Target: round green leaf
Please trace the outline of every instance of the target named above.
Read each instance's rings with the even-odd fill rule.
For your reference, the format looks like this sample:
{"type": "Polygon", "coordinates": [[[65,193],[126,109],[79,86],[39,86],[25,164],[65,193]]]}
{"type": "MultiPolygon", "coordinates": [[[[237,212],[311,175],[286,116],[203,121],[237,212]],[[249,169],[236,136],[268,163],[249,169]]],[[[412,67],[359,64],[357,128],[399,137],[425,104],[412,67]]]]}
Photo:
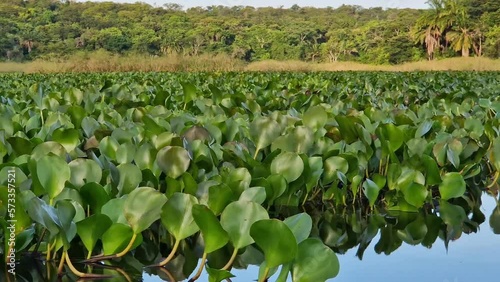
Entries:
{"type": "Polygon", "coordinates": [[[264,219],[269,219],[267,211],[260,205],[254,202],[237,201],[228,205],[221,214],[221,219],[220,221],[222,226],[227,232],[234,247],[234,248],[239,249],[252,244],[254,241],[250,234],[250,227],[255,222],[264,219]]]}
{"type": "Polygon", "coordinates": [[[239,201],[252,201],[261,204],[266,200],[266,191],[264,187],[253,187],[246,189],[240,196],[239,201]]]}
{"type": "Polygon", "coordinates": [[[110,136],[106,136],[101,140],[99,144],[99,148],[100,152],[108,158],[112,160],[116,160],[116,153],[118,149],[119,145],[119,144],[116,140],[116,139],[110,136]]]}
{"type": "Polygon", "coordinates": [[[218,219],[210,209],[204,205],[193,205],[192,212],[193,218],[198,226],[203,236],[205,246],[204,253],[211,253],[221,248],[227,244],[229,240],[229,237],[227,233],[222,227],[218,219]]]}
{"type": "Polygon", "coordinates": [[[278,123],[272,119],[268,117],[256,117],[250,125],[250,134],[252,139],[255,143],[256,149],[259,150],[268,146],[280,135],[281,131],[280,127],[278,123]]]}
{"type": "Polygon", "coordinates": [[[65,129],[59,128],[54,131],[52,135],[52,139],[57,142],[61,144],[65,149],[67,152],[71,152],[77,147],[80,142],[79,137],[79,131],[76,129],[65,129]]]}
{"type": "Polygon", "coordinates": [[[141,187],[132,191],[125,200],[123,208],[124,216],[132,228],[134,233],[137,234],[145,230],[155,221],[159,219],[163,205],[168,201],[165,195],[150,187],[141,187]]]}
{"type": "Polygon", "coordinates": [[[440,195],[443,200],[447,200],[453,198],[457,198],[463,196],[466,190],[466,184],[461,174],[457,172],[451,172],[445,174],[442,179],[442,183],[439,186],[440,195]]]}
{"type": "Polygon", "coordinates": [[[77,233],[82,241],[88,252],[92,252],[94,247],[97,242],[101,237],[109,228],[112,224],[112,222],[107,215],[99,214],[95,214],[77,223],[77,233]]]}
{"type": "Polygon", "coordinates": [[[381,189],[376,183],[369,179],[366,179],[364,183],[363,184],[363,191],[366,197],[368,198],[370,206],[373,206],[378,197],[379,193],[381,189]]]}
{"type": "Polygon", "coordinates": [[[64,160],[59,157],[55,156],[44,156],[37,161],[36,166],[37,176],[40,183],[47,193],[50,199],[54,198],[62,191],[65,186],[65,182],[69,180],[71,175],[70,167],[64,160]]]}
{"type": "Polygon", "coordinates": [[[158,152],[156,159],[158,165],[163,172],[168,176],[175,179],[181,175],[186,172],[189,167],[190,163],[190,158],[187,150],[181,147],[177,146],[166,146],[158,152]]]}
{"type": "Polygon", "coordinates": [[[277,174],[282,175],[286,179],[289,184],[297,179],[298,179],[304,170],[304,163],[300,157],[297,153],[289,152],[284,152],[279,155],[275,158],[273,160],[271,164],[271,174],[277,174]]]}
{"type": "Polygon", "coordinates": [[[319,239],[309,238],[299,244],[297,256],[293,264],[292,271],[292,278],[294,282],[307,282],[316,281],[318,282],[325,281],[338,275],[340,268],[339,262],[337,257],[333,251],[322,243],[319,239]]]}
{"type": "MultiPolygon", "coordinates": [[[[85,204],[83,205],[88,205],[93,212],[94,213],[101,213],[102,208],[110,199],[109,195],[101,185],[93,182],[91,182],[86,184],[80,188],[80,194],[85,204]]],[[[88,208],[85,206],[86,210],[88,208]]]]}
{"type": "Polygon", "coordinates": [[[314,106],[312,107],[311,107],[304,113],[303,118],[303,124],[317,131],[319,129],[324,127],[326,123],[328,118],[327,114],[325,110],[322,106],[314,106]]]}
{"type": "Polygon", "coordinates": [[[284,220],[284,222],[290,229],[294,235],[296,239],[297,243],[300,243],[309,237],[310,234],[312,229],[312,218],[306,213],[302,213],[289,217],[284,220]]]}
{"type": "MultiPolygon", "coordinates": [[[[115,254],[122,251],[126,248],[130,241],[134,233],[131,227],[125,224],[119,223],[115,223],[110,226],[102,236],[101,239],[103,245],[103,249],[104,255],[110,255],[115,254]]],[[[131,249],[133,249],[140,245],[143,239],[141,234],[139,233],[131,249]]]]}
{"type": "Polygon", "coordinates": [[[79,187],[83,186],[86,183],[93,182],[100,183],[102,176],[102,170],[98,163],[93,160],[89,159],[78,158],[70,162],[69,164],[71,175],[70,181],[74,186],[79,187]]]}
{"type": "Polygon", "coordinates": [[[495,209],[493,211],[489,219],[489,223],[495,235],[496,234],[500,234],[500,202],[495,209]]]}
{"type": "Polygon", "coordinates": [[[120,193],[120,195],[124,195],[129,193],[139,186],[142,180],[142,173],[140,169],[135,165],[130,163],[120,164],[117,168],[119,175],[119,182],[117,188],[120,193]]]}
{"type": "Polygon", "coordinates": [[[194,220],[192,213],[192,207],[198,203],[198,199],[191,195],[182,193],[175,193],[167,202],[163,207],[161,213],[161,221],[168,231],[178,240],[184,239],[196,233],[199,229],[194,220]]]}
{"type": "Polygon", "coordinates": [[[423,185],[418,183],[411,183],[413,184],[403,186],[402,185],[401,190],[403,194],[406,201],[410,204],[418,208],[422,206],[424,206],[423,205],[428,194],[427,188],[423,185]]]}
{"type": "Polygon", "coordinates": [[[333,182],[337,177],[337,171],[339,171],[345,174],[347,173],[349,168],[348,161],[344,158],[336,156],[334,156],[325,160],[324,165],[323,179],[323,183],[327,184],[333,182]]]}
{"type": "Polygon", "coordinates": [[[266,261],[267,267],[272,268],[291,261],[295,258],[298,249],[297,242],[294,235],[288,226],[282,221],[275,219],[264,219],[253,223],[250,229],[250,234],[251,236],[264,253],[266,261]]]}

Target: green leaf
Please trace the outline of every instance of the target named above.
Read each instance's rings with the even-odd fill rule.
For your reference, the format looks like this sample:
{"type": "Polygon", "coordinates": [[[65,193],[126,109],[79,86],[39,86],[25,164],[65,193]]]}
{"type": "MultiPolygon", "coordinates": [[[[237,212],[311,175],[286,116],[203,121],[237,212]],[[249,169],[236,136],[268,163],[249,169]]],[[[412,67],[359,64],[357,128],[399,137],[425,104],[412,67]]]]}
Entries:
{"type": "Polygon", "coordinates": [[[268,146],[280,135],[281,131],[280,127],[278,123],[272,119],[268,117],[259,117],[254,119],[250,126],[250,135],[255,144],[257,151],[268,146]]]}
{"type": "Polygon", "coordinates": [[[211,253],[221,248],[227,244],[229,240],[229,237],[227,233],[222,227],[219,221],[212,211],[207,207],[203,205],[193,205],[192,212],[193,218],[198,226],[203,236],[205,246],[204,253],[211,253]]]}
{"type": "Polygon", "coordinates": [[[142,180],[142,173],[140,169],[136,166],[127,162],[126,164],[121,164],[116,167],[119,173],[119,180],[117,188],[121,195],[128,194],[138,187],[142,180]]]}
{"type": "Polygon", "coordinates": [[[448,143],[447,152],[447,157],[448,159],[456,169],[458,169],[460,165],[460,154],[461,154],[463,150],[463,146],[461,142],[457,139],[453,139],[448,143]]]}
{"type": "Polygon", "coordinates": [[[66,151],[64,147],[60,144],[56,142],[52,141],[47,141],[36,146],[31,153],[31,159],[37,160],[38,161],[41,157],[46,156],[50,154],[53,154],[62,158],[65,158],[66,154],[66,151]]]}
{"type": "Polygon", "coordinates": [[[322,243],[319,239],[309,238],[299,244],[297,256],[293,264],[292,271],[292,280],[295,282],[307,282],[316,281],[321,282],[335,277],[338,275],[340,268],[339,262],[337,257],[333,251],[322,243]]]}
{"type": "Polygon", "coordinates": [[[228,205],[221,214],[221,225],[228,234],[235,249],[239,249],[252,244],[254,241],[250,234],[250,227],[255,222],[264,219],[269,219],[267,211],[260,205],[254,202],[237,201],[228,205]]]}
{"type": "Polygon", "coordinates": [[[208,188],[208,206],[216,215],[220,215],[220,214],[229,203],[233,201],[234,195],[232,191],[228,186],[224,184],[215,185],[208,188]]]}
{"type": "Polygon", "coordinates": [[[119,145],[119,144],[116,139],[110,136],[106,136],[100,141],[99,145],[99,149],[101,153],[102,154],[108,158],[112,160],[116,160],[116,153],[118,149],[119,145]]]}
{"type": "Polygon", "coordinates": [[[424,168],[426,173],[425,178],[426,176],[425,183],[428,185],[437,185],[441,183],[441,177],[439,173],[439,169],[436,162],[432,157],[425,155],[422,156],[422,161],[424,165],[424,168]]]}
{"type": "Polygon", "coordinates": [[[407,185],[403,186],[401,190],[403,194],[406,201],[410,204],[418,208],[422,207],[428,195],[428,193],[427,189],[424,185],[416,183],[413,182],[411,185],[407,185]]]}
{"type": "Polygon", "coordinates": [[[336,179],[337,179],[337,173],[338,171],[343,173],[343,175],[347,173],[349,168],[348,161],[344,158],[338,156],[334,156],[325,160],[324,163],[323,182],[324,184],[328,184],[332,182],[336,179]]]}
{"type": "Polygon", "coordinates": [[[207,272],[209,275],[209,282],[220,282],[229,278],[236,277],[228,271],[227,270],[223,270],[211,268],[207,265],[206,268],[207,272]]]}
{"type": "Polygon", "coordinates": [[[112,221],[110,220],[108,216],[101,214],[95,214],[77,223],[77,233],[82,241],[87,250],[87,251],[91,253],[97,242],[108,229],[112,225],[112,221]]]}
{"type": "Polygon", "coordinates": [[[115,198],[110,200],[105,204],[103,205],[101,209],[101,213],[106,215],[111,219],[113,223],[119,223],[126,224],[127,222],[123,211],[126,197],[127,196],[120,198],[115,198]]]}
{"type": "Polygon", "coordinates": [[[285,219],[284,222],[290,229],[294,235],[296,239],[297,243],[301,244],[300,243],[309,237],[310,234],[312,229],[312,218],[306,213],[300,213],[285,219]]]}
{"type": "Polygon", "coordinates": [[[57,212],[55,208],[46,204],[44,201],[36,197],[32,197],[28,202],[26,206],[27,212],[30,217],[33,221],[38,223],[48,230],[52,237],[59,233],[60,228],[62,228],[62,225],[57,215],[57,212]]]}
{"type": "Polygon", "coordinates": [[[295,257],[298,249],[297,242],[290,228],[282,221],[275,219],[263,219],[265,220],[260,220],[252,224],[250,231],[251,236],[255,241],[255,242],[265,254],[266,263],[268,268],[273,268],[285,263],[292,261],[295,257]]]}
{"type": "Polygon", "coordinates": [[[100,183],[102,176],[102,170],[98,163],[93,160],[89,159],[78,158],[70,162],[69,165],[71,173],[70,181],[74,186],[79,187],[83,186],[86,183],[93,182],[100,183]]]}
{"type": "Polygon", "coordinates": [[[328,118],[327,114],[325,110],[322,106],[312,106],[304,113],[303,118],[303,124],[310,128],[315,130],[316,131],[319,129],[324,127],[326,123],[328,118]]]}
{"type": "Polygon", "coordinates": [[[363,191],[366,197],[368,198],[370,206],[373,207],[378,197],[379,193],[381,189],[376,183],[369,179],[366,179],[364,183],[363,184],[363,191]]]}
{"type": "Polygon", "coordinates": [[[419,138],[427,134],[431,129],[433,125],[433,121],[427,120],[425,121],[423,121],[418,127],[415,134],[415,138],[419,138]]]}
{"type": "Polygon", "coordinates": [[[163,207],[161,213],[161,222],[172,235],[178,240],[184,239],[196,233],[199,229],[194,220],[192,213],[192,207],[198,203],[198,200],[192,195],[181,193],[175,193],[167,202],[163,207]]]}
{"type": "Polygon", "coordinates": [[[493,140],[492,141],[492,146],[489,152],[488,156],[489,160],[493,165],[497,171],[497,172],[500,171],[500,137],[498,137],[493,140]]]}
{"type": "Polygon", "coordinates": [[[197,90],[195,86],[191,83],[181,82],[182,88],[183,88],[184,98],[184,103],[186,104],[196,99],[197,97],[197,90]]]}
{"type": "Polygon", "coordinates": [[[500,203],[498,203],[497,207],[494,209],[489,219],[489,223],[491,228],[492,228],[494,234],[500,234],[500,203]]]}
{"type": "Polygon", "coordinates": [[[161,170],[168,176],[175,179],[183,174],[189,167],[190,163],[190,159],[189,154],[187,150],[181,147],[177,146],[166,146],[157,153],[156,161],[161,170]]]}
{"type": "Polygon", "coordinates": [[[163,205],[167,202],[167,198],[163,194],[152,188],[148,187],[141,187],[132,191],[125,200],[123,208],[124,216],[132,228],[134,233],[137,234],[147,229],[154,222],[159,219],[161,214],[163,205]]]}
{"type": "Polygon", "coordinates": [[[261,204],[266,200],[266,191],[264,187],[253,187],[246,189],[240,196],[239,201],[252,201],[261,204]]]}
{"type": "Polygon", "coordinates": [[[463,196],[466,190],[466,184],[461,174],[456,172],[446,173],[443,177],[442,182],[439,186],[440,195],[443,200],[447,200],[453,198],[457,198],[463,196]]]}
{"type": "Polygon", "coordinates": [[[284,152],[279,155],[272,161],[270,169],[272,174],[278,174],[282,175],[286,179],[289,184],[297,179],[298,179],[304,170],[304,164],[302,160],[298,154],[290,152],[284,152]]]}
{"type": "MultiPolygon", "coordinates": [[[[110,255],[118,253],[122,251],[126,248],[128,244],[131,240],[134,233],[131,227],[125,224],[119,223],[115,223],[110,226],[102,236],[101,239],[103,245],[103,249],[104,255],[110,255]]],[[[132,249],[136,248],[141,244],[143,239],[141,234],[139,233],[132,247],[132,249]]]]}
{"type": "Polygon", "coordinates": [[[65,182],[69,180],[71,176],[70,166],[63,160],[59,157],[55,156],[44,156],[37,161],[36,164],[37,177],[41,185],[47,193],[50,199],[54,198],[62,191],[65,186],[65,182]]]}
{"type": "Polygon", "coordinates": [[[67,152],[71,152],[77,147],[80,142],[79,135],[79,131],[76,129],[66,129],[66,130],[59,128],[54,131],[52,135],[52,139],[58,143],[62,145],[67,152]]]}

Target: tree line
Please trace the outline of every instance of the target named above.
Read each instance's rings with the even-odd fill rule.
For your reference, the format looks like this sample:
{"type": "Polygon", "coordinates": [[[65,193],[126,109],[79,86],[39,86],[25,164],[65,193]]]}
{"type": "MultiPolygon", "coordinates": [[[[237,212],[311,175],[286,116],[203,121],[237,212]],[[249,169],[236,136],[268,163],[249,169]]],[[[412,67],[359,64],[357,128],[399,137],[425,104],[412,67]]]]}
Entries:
{"type": "Polygon", "coordinates": [[[227,54],[235,58],[247,61],[270,60],[295,60],[331,62],[345,60],[374,64],[395,64],[412,61],[460,56],[486,56],[494,58],[500,58],[500,0],[430,0],[428,9],[399,9],[363,8],[359,6],[344,5],[337,8],[318,8],[293,6],[289,8],[257,8],[245,6],[228,7],[220,6],[197,7],[185,9],[176,4],[167,4],[161,7],[154,7],[145,3],[125,4],[109,2],[77,2],[65,0],[3,0],[0,4],[0,60],[22,60],[61,58],[80,52],[89,52],[102,49],[119,54],[133,53],[157,56],[174,53],[189,56],[204,54],[227,54]]]}

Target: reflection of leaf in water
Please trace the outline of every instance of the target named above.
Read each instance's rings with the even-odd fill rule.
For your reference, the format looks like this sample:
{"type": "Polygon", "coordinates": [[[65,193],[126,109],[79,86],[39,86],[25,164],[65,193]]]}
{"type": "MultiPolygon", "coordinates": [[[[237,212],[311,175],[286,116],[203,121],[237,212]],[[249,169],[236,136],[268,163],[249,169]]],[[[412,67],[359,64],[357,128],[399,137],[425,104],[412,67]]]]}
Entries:
{"type": "Polygon", "coordinates": [[[386,226],[388,227],[383,227],[381,230],[381,234],[379,242],[375,245],[375,251],[379,254],[383,252],[386,256],[390,254],[397,249],[402,245],[402,241],[397,235],[397,229],[393,229],[393,225],[390,224],[386,226]]]}
{"type": "Polygon", "coordinates": [[[445,246],[448,250],[448,245],[451,240],[456,240],[461,237],[462,233],[462,228],[465,221],[468,220],[467,216],[464,210],[461,206],[451,204],[446,201],[442,200],[440,203],[440,211],[439,209],[440,216],[443,221],[447,226],[446,230],[446,234],[440,234],[442,239],[445,241],[445,246]]]}
{"type": "Polygon", "coordinates": [[[494,234],[500,234],[500,201],[499,203],[495,209],[494,209],[492,214],[490,217],[489,222],[494,234]]]}

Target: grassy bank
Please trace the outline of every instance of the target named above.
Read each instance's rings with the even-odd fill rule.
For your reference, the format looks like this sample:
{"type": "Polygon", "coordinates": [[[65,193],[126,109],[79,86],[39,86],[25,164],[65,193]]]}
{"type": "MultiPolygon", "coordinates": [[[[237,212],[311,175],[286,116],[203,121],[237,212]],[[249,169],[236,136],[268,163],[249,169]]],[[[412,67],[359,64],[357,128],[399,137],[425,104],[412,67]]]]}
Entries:
{"type": "Polygon", "coordinates": [[[172,55],[157,57],[135,56],[119,56],[101,52],[90,54],[82,54],[63,59],[54,59],[36,60],[32,62],[22,63],[4,62],[0,64],[0,72],[48,73],[63,72],[122,72],[141,71],[148,72],[152,71],[187,72],[210,71],[298,71],[302,72],[321,71],[452,71],[500,71],[500,61],[486,58],[455,58],[440,60],[415,62],[398,65],[370,65],[353,62],[314,63],[299,61],[280,61],[268,60],[247,64],[242,61],[234,59],[226,55],[202,55],[194,57],[190,56],[172,55]]]}
{"type": "Polygon", "coordinates": [[[241,61],[235,60],[226,55],[202,55],[194,57],[190,56],[172,55],[158,57],[134,55],[124,56],[114,55],[102,52],[98,52],[90,54],[81,54],[62,59],[53,59],[37,60],[26,63],[0,63],[0,72],[48,73],[65,72],[134,72],[138,71],[149,72],[165,71],[174,72],[229,71],[242,70],[245,64],[241,61]]]}
{"type": "Polygon", "coordinates": [[[246,66],[245,70],[252,71],[500,71],[500,59],[495,60],[487,58],[475,58],[454,58],[432,61],[424,61],[407,63],[399,65],[370,65],[353,62],[316,63],[318,64],[297,61],[264,61],[252,63],[246,66]]]}

